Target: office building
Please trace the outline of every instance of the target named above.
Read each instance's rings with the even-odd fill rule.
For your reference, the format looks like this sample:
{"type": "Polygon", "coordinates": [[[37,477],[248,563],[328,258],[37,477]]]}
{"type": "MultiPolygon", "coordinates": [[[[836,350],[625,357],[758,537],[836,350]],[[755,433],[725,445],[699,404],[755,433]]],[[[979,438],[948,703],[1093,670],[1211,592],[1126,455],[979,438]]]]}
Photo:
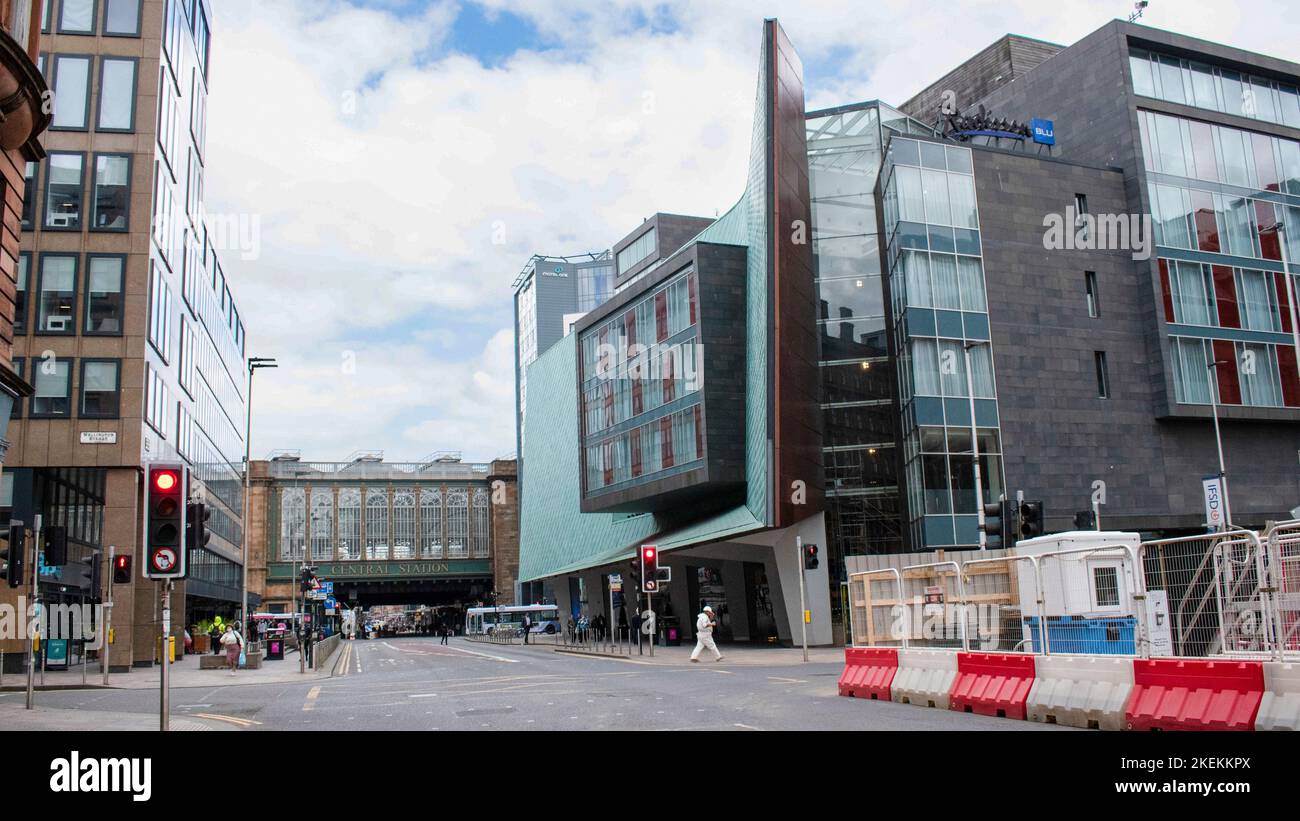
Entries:
{"type": "MultiPolygon", "coordinates": [[[[661,616],[687,616],[707,601],[728,611],[726,638],[792,640],[798,632],[796,536],[821,548],[820,566],[808,574],[814,641],[841,640],[845,575],[868,555],[977,549],[981,504],[1023,495],[1045,503],[1047,532],[1072,529],[1076,513],[1096,506],[1106,527],[1164,536],[1204,530],[1203,478],[1218,471],[1213,413],[1219,413],[1234,523],[1256,527],[1300,505],[1300,383],[1296,371],[1295,269],[1283,266],[1300,252],[1300,65],[1115,20],[1069,48],[1008,34],[898,108],[875,100],[804,114],[799,60],[774,20],[765,23],[749,182],[738,206],[618,280],[618,294],[534,363],[524,449],[521,576],[549,584],[565,609],[592,614],[609,609],[609,575],[627,573],[638,544],[654,543],[674,577],[654,603],[661,616]],[[811,226],[811,243],[798,243],[800,225],[811,226]]],[[[658,244],[643,227],[615,248],[616,257],[658,244]]]]}
{"type": "Polygon", "coordinates": [[[172,635],[203,617],[236,614],[241,594],[242,478],[246,408],[245,328],[218,254],[245,253],[227,219],[204,214],[203,199],[212,4],[204,0],[64,0],[47,4],[40,64],[56,94],[44,160],[26,165],[28,197],[18,267],[14,352],[18,370],[35,388],[34,395],[14,408],[9,437],[12,444],[0,494],[1,513],[29,523],[39,513],[45,524],[67,527],[70,564],[42,569],[42,596],[51,601],[95,598],[88,582],[88,563],[106,561],[109,551],[133,556],[133,580],[114,586],[114,667],[155,663],[161,625],[156,583],[140,578],[141,468],[150,461],[177,461],[189,467],[193,493],[209,505],[211,542],[188,553],[188,577],[172,598],[172,635]]]}

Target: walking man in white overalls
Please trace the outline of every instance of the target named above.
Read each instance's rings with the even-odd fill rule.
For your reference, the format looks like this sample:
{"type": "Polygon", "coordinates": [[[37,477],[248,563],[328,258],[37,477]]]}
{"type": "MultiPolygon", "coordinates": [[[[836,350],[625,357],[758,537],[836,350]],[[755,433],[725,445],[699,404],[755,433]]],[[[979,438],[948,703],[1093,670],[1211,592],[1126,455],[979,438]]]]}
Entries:
{"type": "Polygon", "coordinates": [[[691,662],[698,663],[701,651],[707,647],[715,656],[715,661],[721,661],[724,657],[719,651],[713,639],[713,631],[716,625],[712,608],[707,604],[697,618],[696,627],[697,644],[690,657],[691,662]]]}

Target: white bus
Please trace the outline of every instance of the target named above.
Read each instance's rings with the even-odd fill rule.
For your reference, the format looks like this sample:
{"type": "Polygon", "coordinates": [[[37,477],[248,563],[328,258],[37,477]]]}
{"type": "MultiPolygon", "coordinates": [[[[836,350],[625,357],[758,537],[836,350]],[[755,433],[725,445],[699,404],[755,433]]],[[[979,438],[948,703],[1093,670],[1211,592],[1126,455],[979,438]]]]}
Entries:
{"type": "Polygon", "coordinates": [[[465,631],[466,635],[491,635],[498,625],[508,626],[521,631],[525,613],[530,616],[532,623],[531,633],[555,634],[561,630],[558,607],[554,605],[529,605],[523,606],[479,607],[469,608],[466,612],[465,631]]]}

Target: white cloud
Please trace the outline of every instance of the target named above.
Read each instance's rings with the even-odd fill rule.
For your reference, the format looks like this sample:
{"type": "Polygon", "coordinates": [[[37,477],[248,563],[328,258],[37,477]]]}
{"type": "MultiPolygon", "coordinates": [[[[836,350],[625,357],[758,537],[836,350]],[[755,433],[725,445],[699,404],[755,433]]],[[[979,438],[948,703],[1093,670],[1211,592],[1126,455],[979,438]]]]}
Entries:
{"type": "MultiPolygon", "coordinates": [[[[262,254],[253,261],[225,255],[254,355],[279,357],[282,368],[257,378],[254,452],[300,446],[309,458],[333,458],[360,447],[384,447],[393,458],[416,458],[432,450],[461,448],[469,458],[488,458],[513,450],[513,394],[510,285],[525,259],[534,252],[569,254],[605,248],[655,210],[714,215],[734,203],[744,181],[762,16],[778,15],[807,66],[837,56],[837,72],[807,90],[814,108],[879,97],[899,103],[1008,30],[1069,44],[1127,9],[1117,2],[1042,3],[1038,0],[920,4],[903,0],[796,2],[614,0],[487,0],[486,7],[525,15],[560,48],[516,54],[491,68],[445,47],[460,3],[433,2],[412,18],[338,0],[221,0],[214,22],[207,200],[213,213],[253,215],[260,220],[262,254]],[[340,378],[342,350],[358,352],[357,375],[340,378]],[[637,25],[656,20],[654,34],[637,25]]],[[[1153,4],[1147,23],[1280,56],[1292,52],[1291,31],[1268,23],[1291,13],[1283,2],[1225,4],[1199,1],[1153,4]]]]}

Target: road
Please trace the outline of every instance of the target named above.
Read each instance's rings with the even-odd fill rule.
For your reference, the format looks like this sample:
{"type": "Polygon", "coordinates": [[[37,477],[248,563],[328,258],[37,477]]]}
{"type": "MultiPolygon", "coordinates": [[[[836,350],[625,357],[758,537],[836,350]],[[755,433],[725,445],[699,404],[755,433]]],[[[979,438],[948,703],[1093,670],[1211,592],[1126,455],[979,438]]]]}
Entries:
{"type": "MultiPolygon", "coordinates": [[[[341,652],[350,652],[345,674],[309,682],[174,688],[171,699],[173,716],[199,719],[240,731],[295,730],[815,730],[1061,730],[1053,726],[837,696],[837,682],[843,663],[782,664],[710,662],[671,665],[553,653],[549,647],[500,646],[455,639],[446,647],[430,637],[347,642],[341,652]]],[[[157,714],[157,693],[149,689],[46,691],[38,695],[42,707],[98,713],[157,714]]],[[[0,703],[22,697],[6,693],[0,703]]]]}

